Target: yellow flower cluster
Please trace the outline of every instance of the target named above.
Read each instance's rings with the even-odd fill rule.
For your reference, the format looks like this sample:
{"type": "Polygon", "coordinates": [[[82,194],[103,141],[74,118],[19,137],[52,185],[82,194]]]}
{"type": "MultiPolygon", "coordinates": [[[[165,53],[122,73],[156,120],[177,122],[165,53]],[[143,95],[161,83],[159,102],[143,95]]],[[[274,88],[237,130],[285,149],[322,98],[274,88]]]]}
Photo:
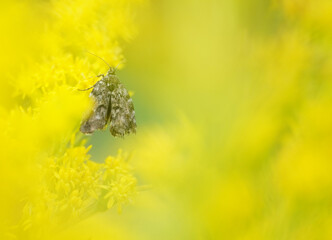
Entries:
{"type": "Polygon", "coordinates": [[[136,192],[136,180],[127,164],[126,154],[119,153],[117,157],[108,157],[105,162],[97,163],[90,159],[88,152],[91,147],[85,148],[82,134],[77,132],[82,116],[91,106],[87,93],[76,90],[92,86],[97,80],[94,76],[107,71],[104,63],[85,52],[90,51],[103,57],[113,66],[124,63],[120,41],[129,41],[135,33],[133,25],[133,11],[137,1],[127,0],[117,1],[99,0],[95,1],[85,0],[52,0],[50,1],[5,1],[0,4],[0,31],[2,36],[0,42],[3,47],[3,51],[0,61],[1,86],[0,91],[0,122],[2,129],[0,136],[0,189],[1,193],[0,206],[0,239],[48,239],[60,230],[66,229],[98,212],[106,210],[116,205],[120,212],[122,205],[132,200],[136,192]]]}
{"type": "Polygon", "coordinates": [[[131,201],[136,192],[136,180],[131,174],[127,165],[127,159],[120,150],[117,157],[108,157],[104,164],[99,164],[92,161],[87,153],[89,149],[82,146],[72,147],[68,148],[63,156],[59,157],[51,157],[40,167],[41,171],[41,188],[33,195],[33,199],[24,206],[23,211],[23,216],[21,222],[18,226],[19,236],[23,238],[44,238],[50,234],[68,227],[73,224],[83,220],[98,212],[104,211],[110,208],[116,203],[120,212],[122,204],[131,201]]]}

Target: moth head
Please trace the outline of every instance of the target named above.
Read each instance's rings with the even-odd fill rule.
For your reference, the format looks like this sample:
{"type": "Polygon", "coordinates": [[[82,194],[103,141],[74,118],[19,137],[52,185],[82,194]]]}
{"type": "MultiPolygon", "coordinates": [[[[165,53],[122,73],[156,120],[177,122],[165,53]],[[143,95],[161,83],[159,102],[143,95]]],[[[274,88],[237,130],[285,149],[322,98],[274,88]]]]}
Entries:
{"type": "Polygon", "coordinates": [[[117,68],[111,67],[110,67],[107,74],[110,75],[115,75],[116,69],[117,68]]]}
{"type": "Polygon", "coordinates": [[[117,71],[119,64],[120,66],[120,63],[115,67],[110,67],[107,74],[115,75],[116,69],[117,71]]]}

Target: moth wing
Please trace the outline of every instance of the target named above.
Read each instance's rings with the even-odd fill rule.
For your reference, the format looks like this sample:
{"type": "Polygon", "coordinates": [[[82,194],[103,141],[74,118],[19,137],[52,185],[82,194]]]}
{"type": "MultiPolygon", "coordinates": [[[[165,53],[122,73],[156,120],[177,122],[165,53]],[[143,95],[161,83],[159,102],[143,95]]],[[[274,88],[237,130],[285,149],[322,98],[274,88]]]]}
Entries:
{"type": "Polygon", "coordinates": [[[111,95],[110,97],[110,92],[105,83],[102,80],[98,82],[97,83],[94,88],[90,94],[90,96],[94,101],[94,105],[89,114],[87,118],[82,122],[80,127],[80,131],[85,134],[90,134],[97,130],[102,129],[105,127],[108,121],[109,115],[109,107],[110,101],[111,95]]]}
{"type": "Polygon", "coordinates": [[[136,132],[136,125],[135,112],[133,102],[128,92],[121,83],[111,92],[111,98],[110,121],[110,131],[113,136],[118,136],[122,137],[127,134],[134,133],[136,132]]]}

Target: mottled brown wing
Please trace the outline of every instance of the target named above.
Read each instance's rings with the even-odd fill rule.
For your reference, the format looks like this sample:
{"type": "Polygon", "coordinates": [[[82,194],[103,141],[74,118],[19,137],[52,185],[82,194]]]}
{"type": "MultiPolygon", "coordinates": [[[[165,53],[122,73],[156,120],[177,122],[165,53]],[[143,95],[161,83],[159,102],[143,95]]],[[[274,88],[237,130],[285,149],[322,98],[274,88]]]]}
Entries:
{"type": "Polygon", "coordinates": [[[118,136],[122,137],[126,134],[135,133],[136,131],[136,123],[134,106],[131,98],[128,92],[120,82],[117,85],[111,93],[110,124],[110,131],[113,136],[118,136]]]}
{"type": "Polygon", "coordinates": [[[100,82],[97,82],[89,96],[95,101],[94,106],[91,111],[87,118],[81,123],[80,131],[85,134],[90,134],[99,129],[103,129],[106,125],[108,121],[110,110],[109,111],[111,93],[106,83],[102,80],[98,81],[100,82]]]}

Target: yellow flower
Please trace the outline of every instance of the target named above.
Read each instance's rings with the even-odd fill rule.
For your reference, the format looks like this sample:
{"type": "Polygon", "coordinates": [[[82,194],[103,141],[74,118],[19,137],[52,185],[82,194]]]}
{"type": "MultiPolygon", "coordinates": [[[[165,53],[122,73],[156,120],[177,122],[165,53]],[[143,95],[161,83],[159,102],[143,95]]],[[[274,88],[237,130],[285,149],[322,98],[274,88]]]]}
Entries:
{"type": "Polygon", "coordinates": [[[123,63],[124,59],[121,42],[130,40],[136,32],[133,23],[134,10],[137,1],[79,0],[72,1],[60,0],[45,1],[13,1],[0,4],[0,34],[7,37],[0,40],[4,50],[0,63],[1,86],[0,93],[0,123],[3,129],[0,134],[0,156],[1,196],[7,196],[0,199],[1,212],[0,221],[0,239],[49,239],[52,235],[70,227],[100,211],[104,211],[116,205],[120,211],[122,205],[132,200],[136,192],[136,180],[127,164],[125,154],[107,158],[106,163],[101,160],[92,161],[88,152],[91,146],[86,148],[84,138],[78,131],[79,124],[85,111],[89,110],[91,104],[87,92],[80,92],[76,90],[92,86],[97,80],[96,75],[107,72],[107,66],[97,58],[92,57],[86,51],[94,52],[104,58],[113,66],[123,63]]]}
{"type": "Polygon", "coordinates": [[[43,238],[49,236],[53,233],[85,219],[98,212],[107,210],[113,206],[109,202],[116,203],[120,209],[121,205],[131,201],[135,194],[136,180],[130,173],[127,164],[126,160],[120,152],[116,158],[109,157],[105,163],[96,163],[90,160],[90,156],[87,153],[91,147],[85,148],[84,146],[72,147],[66,150],[63,156],[59,157],[52,157],[40,166],[41,172],[41,185],[39,189],[36,189],[33,199],[29,199],[23,209],[23,216],[21,222],[18,226],[19,233],[18,236],[29,236],[32,238],[36,236],[43,238]]]}

